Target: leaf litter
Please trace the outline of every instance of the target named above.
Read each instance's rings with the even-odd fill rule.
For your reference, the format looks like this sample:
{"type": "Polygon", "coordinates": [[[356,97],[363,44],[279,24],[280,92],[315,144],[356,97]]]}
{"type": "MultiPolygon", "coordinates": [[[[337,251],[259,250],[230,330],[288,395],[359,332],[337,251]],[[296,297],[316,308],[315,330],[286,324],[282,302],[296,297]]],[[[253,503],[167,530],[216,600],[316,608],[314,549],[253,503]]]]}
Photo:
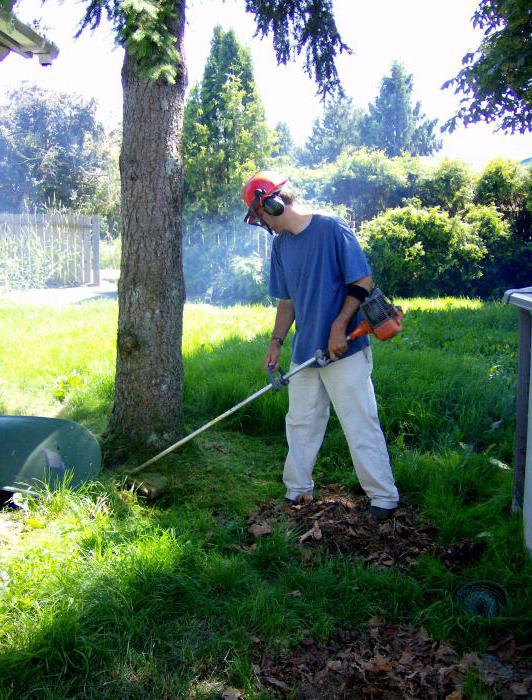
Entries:
{"type": "MultiPolygon", "coordinates": [[[[437,700],[465,700],[467,696],[461,691],[464,679],[469,669],[476,669],[485,684],[496,693],[497,699],[532,698],[532,663],[528,660],[518,661],[509,657],[519,656],[513,637],[501,640],[482,655],[471,653],[461,656],[446,643],[433,640],[424,629],[407,624],[393,625],[374,619],[361,631],[336,631],[325,645],[307,637],[296,647],[280,657],[264,656],[254,667],[257,679],[273,697],[290,697],[306,700],[326,698],[382,698],[388,700],[407,698],[425,698],[437,700]]],[[[272,499],[250,516],[248,532],[258,537],[268,533],[279,522],[295,533],[304,561],[315,550],[348,556],[367,565],[384,570],[396,569],[405,571],[416,565],[423,553],[438,556],[449,569],[458,570],[479,560],[486,548],[485,541],[467,540],[446,548],[439,544],[435,525],[423,519],[418,509],[411,505],[401,506],[389,520],[379,523],[368,517],[369,503],[367,497],[354,495],[336,483],[324,487],[318,499],[298,505],[282,504],[272,499]]],[[[292,591],[290,596],[299,597],[301,591],[292,591]]]]}
{"type": "Polygon", "coordinates": [[[486,685],[501,699],[528,698],[532,692],[532,663],[524,661],[511,665],[504,664],[495,656],[472,653],[460,655],[446,643],[432,639],[425,629],[405,624],[395,626],[373,617],[359,632],[340,630],[335,632],[326,644],[320,644],[310,637],[305,637],[298,646],[278,657],[264,655],[256,668],[257,678],[273,697],[290,697],[299,700],[375,698],[388,700],[401,700],[405,698],[420,698],[434,700],[465,700],[467,696],[461,689],[467,672],[474,668],[486,685]]]}
{"type": "Polygon", "coordinates": [[[413,506],[401,506],[390,519],[384,522],[378,522],[368,517],[369,503],[367,497],[350,494],[346,489],[334,483],[323,488],[320,498],[300,505],[281,504],[273,500],[267,502],[260,510],[250,516],[248,532],[255,535],[278,522],[287,521],[287,528],[297,534],[299,546],[303,549],[323,549],[329,553],[346,555],[378,568],[405,570],[415,565],[422,554],[438,552],[437,531],[433,524],[421,520],[418,510],[413,506]]]}

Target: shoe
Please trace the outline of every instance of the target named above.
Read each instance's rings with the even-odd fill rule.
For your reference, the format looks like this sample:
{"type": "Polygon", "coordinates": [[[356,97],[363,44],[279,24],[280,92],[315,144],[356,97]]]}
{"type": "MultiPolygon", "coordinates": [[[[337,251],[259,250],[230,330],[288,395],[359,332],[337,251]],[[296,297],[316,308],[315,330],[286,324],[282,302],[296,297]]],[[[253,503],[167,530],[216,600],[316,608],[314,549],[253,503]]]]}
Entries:
{"type": "Polygon", "coordinates": [[[313,493],[306,493],[298,496],[294,499],[285,498],[285,503],[291,506],[300,505],[307,505],[313,501],[313,493]]]}
{"type": "Polygon", "coordinates": [[[398,506],[391,508],[383,508],[376,506],[371,506],[370,509],[369,515],[371,519],[381,522],[385,521],[392,517],[397,510],[398,506]]]}

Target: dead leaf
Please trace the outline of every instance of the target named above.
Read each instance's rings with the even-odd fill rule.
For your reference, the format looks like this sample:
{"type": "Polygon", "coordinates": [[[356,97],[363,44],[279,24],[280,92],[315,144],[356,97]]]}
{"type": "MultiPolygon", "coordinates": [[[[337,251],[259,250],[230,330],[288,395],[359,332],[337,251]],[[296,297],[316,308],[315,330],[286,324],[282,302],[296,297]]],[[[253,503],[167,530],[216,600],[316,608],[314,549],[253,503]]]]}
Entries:
{"type": "Polygon", "coordinates": [[[496,655],[500,659],[504,660],[513,657],[516,653],[516,644],[515,639],[513,635],[509,635],[495,644],[491,645],[488,650],[496,655]]]}
{"type": "Polygon", "coordinates": [[[392,671],[393,667],[392,663],[389,659],[382,657],[376,657],[369,662],[365,666],[366,670],[371,671],[382,673],[386,673],[392,671]]]}
{"type": "Polygon", "coordinates": [[[290,690],[289,686],[282,681],[270,676],[264,676],[264,680],[269,684],[280,689],[285,691],[289,691],[290,690]]]}
{"type": "Polygon", "coordinates": [[[248,528],[248,532],[256,538],[258,538],[271,533],[272,529],[270,525],[266,523],[255,523],[248,528]]]}
{"type": "Polygon", "coordinates": [[[339,660],[329,660],[327,663],[327,668],[334,671],[340,671],[342,668],[342,662],[339,660]]]}
{"type": "Polygon", "coordinates": [[[315,521],[311,529],[305,533],[299,538],[299,542],[302,543],[311,537],[315,540],[318,541],[322,539],[322,532],[317,521],[315,521]]]}
{"type": "Polygon", "coordinates": [[[521,683],[515,683],[510,686],[511,692],[516,696],[522,696],[529,697],[529,685],[525,682],[521,683]]]}
{"type": "Polygon", "coordinates": [[[291,592],[288,595],[294,598],[300,598],[302,595],[300,591],[299,590],[295,590],[291,592]]]}
{"type": "Polygon", "coordinates": [[[466,695],[460,690],[456,690],[445,697],[445,700],[464,700],[466,699],[466,695]]]}
{"type": "Polygon", "coordinates": [[[244,695],[244,691],[242,690],[229,687],[223,691],[222,696],[222,700],[244,700],[245,696],[244,695]]]}

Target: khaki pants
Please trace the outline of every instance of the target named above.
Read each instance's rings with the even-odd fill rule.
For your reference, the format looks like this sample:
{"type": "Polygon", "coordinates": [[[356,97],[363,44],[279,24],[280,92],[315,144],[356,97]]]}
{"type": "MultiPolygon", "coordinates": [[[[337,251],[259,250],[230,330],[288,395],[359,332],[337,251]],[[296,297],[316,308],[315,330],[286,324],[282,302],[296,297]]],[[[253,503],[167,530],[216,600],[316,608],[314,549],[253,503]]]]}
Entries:
{"type": "MultiPolygon", "coordinates": [[[[351,356],[334,362],[323,368],[306,368],[289,380],[289,409],[286,419],[286,432],[289,449],[284,468],[283,480],[287,489],[287,498],[294,499],[304,493],[312,493],[314,486],[312,475],[318,452],[323,441],[332,403],[346,437],[358,480],[374,506],[393,508],[398,504],[399,496],[392,473],[386,444],[379,421],[371,374],[373,365],[371,349],[367,347],[351,356]]],[[[298,365],[291,364],[291,370],[298,365]]]]}

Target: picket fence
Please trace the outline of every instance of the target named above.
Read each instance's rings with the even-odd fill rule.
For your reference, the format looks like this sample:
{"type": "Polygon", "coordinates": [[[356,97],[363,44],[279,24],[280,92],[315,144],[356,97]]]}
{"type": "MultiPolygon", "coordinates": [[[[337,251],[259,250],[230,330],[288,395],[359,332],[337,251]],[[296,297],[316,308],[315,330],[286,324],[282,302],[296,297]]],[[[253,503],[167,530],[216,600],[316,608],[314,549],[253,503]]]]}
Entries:
{"type": "Polygon", "coordinates": [[[62,212],[39,214],[33,213],[14,214],[0,213],[0,287],[78,286],[88,284],[98,285],[100,281],[99,250],[100,230],[100,221],[98,216],[93,216],[62,212]]]}

